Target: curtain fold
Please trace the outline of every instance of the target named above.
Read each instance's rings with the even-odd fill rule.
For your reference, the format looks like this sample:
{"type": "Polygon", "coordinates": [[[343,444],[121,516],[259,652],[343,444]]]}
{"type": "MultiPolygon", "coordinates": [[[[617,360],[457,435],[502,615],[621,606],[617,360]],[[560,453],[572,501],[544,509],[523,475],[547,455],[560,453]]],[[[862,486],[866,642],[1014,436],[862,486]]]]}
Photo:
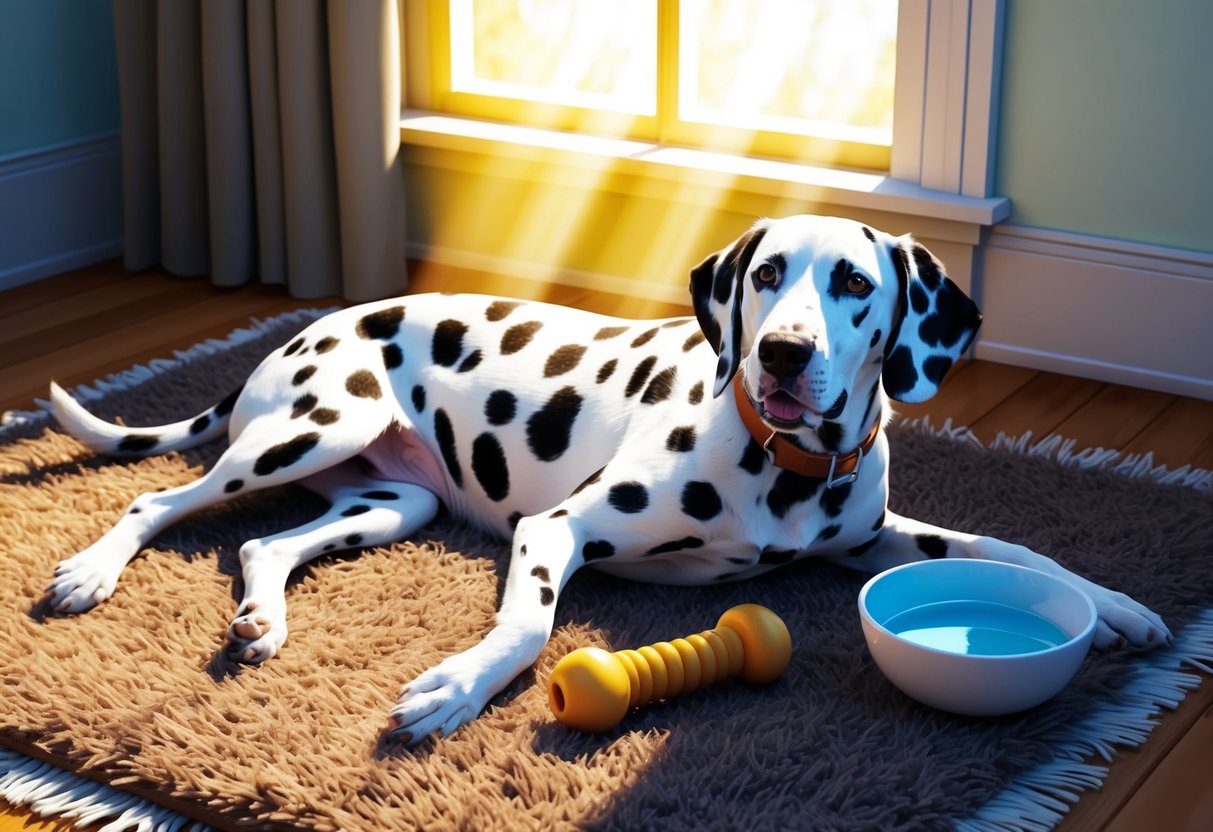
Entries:
{"type": "Polygon", "coordinates": [[[283,283],[298,297],[337,295],[360,301],[397,294],[405,288],[404,196],[399,154],[400,50],[396,0],[113,0],[122,102],[124,178],[125,262],[132,271],[158,265],[181,275],[209,274],[216,284],[283,283]]]}

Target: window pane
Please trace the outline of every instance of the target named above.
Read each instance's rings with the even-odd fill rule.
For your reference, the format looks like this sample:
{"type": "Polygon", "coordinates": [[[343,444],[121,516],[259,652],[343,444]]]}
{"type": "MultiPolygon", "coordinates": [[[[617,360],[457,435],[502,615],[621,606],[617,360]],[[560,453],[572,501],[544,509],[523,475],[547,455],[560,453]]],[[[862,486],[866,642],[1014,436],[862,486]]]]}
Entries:
{"type": "Polygon", "coordinates": [[[805,134],[885,145],[891,144],[897,10],[897,0],[681,0],[680,9],[679,115],[684,120],[758,130],[805,134]]]}
{"type": "Polygon", "coordinates": [[[450,0],[452,90],[464,92],[644,115],[656,113],[657,0],[450,0]]]}

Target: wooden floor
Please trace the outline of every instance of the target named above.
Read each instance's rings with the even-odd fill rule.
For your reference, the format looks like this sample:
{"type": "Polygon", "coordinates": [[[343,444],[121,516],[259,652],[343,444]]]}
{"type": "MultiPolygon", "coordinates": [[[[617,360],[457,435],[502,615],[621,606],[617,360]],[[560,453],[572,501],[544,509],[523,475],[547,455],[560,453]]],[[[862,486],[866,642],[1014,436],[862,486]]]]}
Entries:
{"type": "MultiPolygon", "coordinates": [[[[340,304],[336,298],[291,299],[281,287],[214,288],[206,281],[175,278],[160,272],[126,274],[116,260],[0,293],[0,411],[32,409],[35,396],[44,396],[51,377],[65,385],[86,382],[246,325],[250,316],[267,317],[296,308],[340,304]]],[[[1078,440],[1080,447],[1114,448],[1133,453],[1152,451],[1158,464],[1213,469],[1213,403],[981,361],[967,361],[952,372],[939,394],[927,404],[897,407],[906,416],[928,415],[939,425],[947,418],[969,427],[985,442],[998,434],[1046,436],[1055,433],[1078,440]]],[[[1207,680],[1176,712],[1168,714],[1143,747],[1119,755],[1103,788],[1082,798],[1063,824],[1061,830],[1210,830],[1213,820],[1213,682],[1207,680]]],[[[474,291],[545,300],[629,317],[656,317],[689,313],[684,306],[413,262],[410,291],[474,291]]],[[[56,828],[37,822],[0,802],[0,831],[56,828]]]]}

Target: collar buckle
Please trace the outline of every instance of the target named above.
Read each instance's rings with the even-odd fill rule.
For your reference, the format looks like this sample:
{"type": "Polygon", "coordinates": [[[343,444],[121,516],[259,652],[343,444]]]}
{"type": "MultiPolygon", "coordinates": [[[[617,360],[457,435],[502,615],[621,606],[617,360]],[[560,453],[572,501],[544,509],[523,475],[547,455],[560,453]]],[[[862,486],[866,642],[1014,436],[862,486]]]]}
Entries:
{"type": "Polygon", "coordinates": [[[825,481],[825,486],[827,490],[843,485],[853,483],[858,479],[865,454],[862,449],[855,452],[855,466],[853,470],[835,477],[836,466],[839,456],[835,454],[830,454],[830,465],[825,481]]]}

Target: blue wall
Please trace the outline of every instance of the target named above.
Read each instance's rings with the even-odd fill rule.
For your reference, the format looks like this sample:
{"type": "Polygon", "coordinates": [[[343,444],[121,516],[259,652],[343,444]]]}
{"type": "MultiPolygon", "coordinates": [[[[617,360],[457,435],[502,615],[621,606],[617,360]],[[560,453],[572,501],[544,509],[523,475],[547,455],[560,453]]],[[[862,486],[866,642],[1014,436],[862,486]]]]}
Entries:
{"type": "Polygon", "coordinates": [[[0,155],[49,145],[120,128],[118,85],[111,0],[3,0],[0,4],[0,155]]]}
{"type": "Polygon", "coordinates": [[[1213,252],[1213,4],[1205,0],[1008,0],[1001,113],[995,193],[1012,198],[1014,223],[1213,252]]]}

